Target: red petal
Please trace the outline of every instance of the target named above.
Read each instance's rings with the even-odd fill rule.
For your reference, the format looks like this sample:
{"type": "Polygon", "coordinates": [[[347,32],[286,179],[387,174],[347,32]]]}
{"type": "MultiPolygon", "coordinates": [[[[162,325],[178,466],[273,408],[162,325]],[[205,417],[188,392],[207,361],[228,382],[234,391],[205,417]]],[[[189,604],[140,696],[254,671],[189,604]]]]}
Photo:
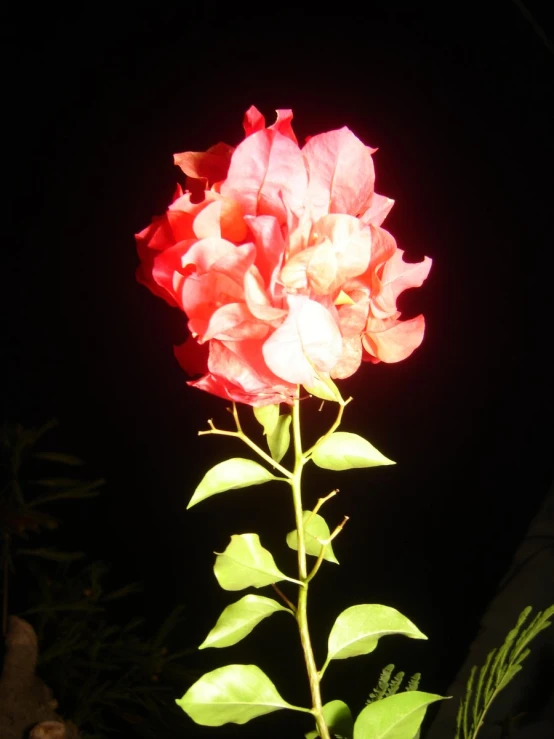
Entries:
{"type": "Polygon", "coordinates": [[[190,335],[183,344],[174,347],[174,354],[183,370],[191,377],[200,374],[204,374],[207,370],[208,354],[209,348],[207,344],[201,345],[190,335]]]}

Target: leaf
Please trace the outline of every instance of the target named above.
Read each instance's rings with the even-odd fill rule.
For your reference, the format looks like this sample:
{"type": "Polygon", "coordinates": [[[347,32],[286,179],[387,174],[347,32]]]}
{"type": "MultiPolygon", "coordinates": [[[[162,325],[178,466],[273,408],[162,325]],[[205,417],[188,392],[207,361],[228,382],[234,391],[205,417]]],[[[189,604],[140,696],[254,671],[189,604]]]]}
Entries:
{"type": "Polygon", "coordinates": [[[551,624],[548,619],[554,616],[554,604],[544,611],[539,611],[531,623],[523,630],[523,626],[532,611],[530,605],[521,612],[513,629],[509,631],[502,646],[489,652],[483,665],[478,671],[476,665],[472,668],[464,696],[459,706],[455,739],[474,739],[483,723],[492,703],[496,697],[522,668],[521,663],[530,653],[528,645],[540,632],[551,624]]]}
{"type": "Polygon", "coordinates": [[[35,549],[18,549],[17,554],[20,555],[32,556],[53,561],[62,562],[67,562],[81,559],[85,554],[81,552],[64,552],[49,548],[37,548],[35,549]]]}
{"type": "Polygon", "coordinates": [[[216,465],[207,472],[196,489],[188,505],[187,509],[201,501],[216,494],[226,491],[263,483],[277,478],[263,466],[252,460],[241,458],[232,458],[216,465]]]}
{"type": "Polygon", "coordinates": [[[64,488],[68,487],[72,488],[79,482],[73,478],[42,478],[44,479],[32,480],[29,482],[32,484],[48,487],[64,488]]]}
{"type": "Polygon", "coordinates": [[[357,718],[354,727],[354,739],[414,739],[423,720],[428,705],[442,699],[442,696],[418,691],[411,691],[394,695],[370,704],[363,709],[357,718]]]}
{"type": "Polygon", "coordinates": [[[308,386],[304,386],[306,391],[310,394],[323,400],[337,402],[344,406],[344,402],[337,386],[328,373],[318,372],[319,378],[314,372],[315,384],[308,386]]]}
{"type": "Polygon", "coordinates": [[[253,718],[285,708],[303,711],[308,710],[293,706],[282,698],[273,684],[260,668],[254,665],[228,665],[207,673],[191,686],[182,698],[175,702],[198,724],[209,726],[220,726],[226,723],[244,724],[253,718]]]}
{"type": "MultiPolygon", "coordinates": [[[[334,700],[324,705],[322,710],[325,721],[329,729],[332,734],[337,734],[348,739],[352,737],[353,729],[353,720],[351,712],[348,706],[342,700],[334,700]]],[[[305,734],[306,739],[316,739],[320,734],[316,731],[312,731],[305,734]]]]}
{"type": "Polygon", "coordinates": [[[376,604],[351,606],[340,614],[332,628],[329,636],[327,662],[333,659],[341,659],[368,654],[376,648],[379,638],[386,635],[395,634],[400,634],[417,639],[428,639],[425,635],[410,621],[395,609],[390,607],[376,604]]]}
{"type": "Polygon", "coordinates": [[[286,453],[290,445],[290,426],[292,418],[290,414],[284,414],[279,416],[275,427],[271,433],[267,435],[268,444],[272,458],[279,463],[286,453]]]}
{"type": "Polygon", "coordinates": [[[96,489],[105,484],[105,479],[100,479],[87,485],[80,486],[73,488],[66,488],[54,493],[36,497],[29,501],[28,506],[34,508],[56,500],[84,499],[96,497],[102,493],[96,489]]]}
{"type": "Polygon", "coordinates": [[[261,621],[277,611],[293,612],[273,599],[253,594],[249,594],[225,608],[214,627],[199,648],[214,647],[224,647],[236,644],[249,634],[261,621]]]}
{"type": "Polygon", "coordinates": [[[71,466],[80,466],[84,464],[83,460],[72,455],[54,452],[36,452],[31,455],[35,458],[59,463],[71,466]]]}
{"type": "Polygon", "coordinates": [[[264,435],[268,435],[272,433],[277,423],[279,416],[279,412],[280,404],[273,404],[254,408],[253,409],[254,415],[256,419],[262,426],[264,430],[264,435]]]}
{"type": "Polygon", "coordinates": [[[316,465],[324,469],[339,470],[387,465],[391,465],[396,463],[383,455],[365,439],[359,435],[347,432],[335,432],[330,435],[321,438],[314,447],[311,458],[316,465]]]}
{"type": "Polygon", "coordinates": [[[143,589],[140,583],[135,582],[124,586],[101,597],[102,602],[112,601],[117,599],[126,597],[130,595],[141,593],[143,589]]]}
{"type": "MultiPolygon", "coordinates": [[[[318,540],[327,540],[330,536],[330,530],[324,518],[318,514],[314,514],[309,511],[304,511],[303,516],[305,539],[306,553],[310,555],[318,557],[322,549],[322,545],[318,540]]],[[[298,535],[297,530],[293,530],[286,536],[286,542],[289,547],[294,550],[298,550],[298,535]]],[[[339,563],[333,551],[331,542],[325,548],[324,559],[337,564],[339,563]]]]}
{"type": "Polygon", "coordinates": [[[214,572],[219,584],[223,589],[232,591],[239,590],[252,586],[257,588],[284,580],[300,584],[297,580],[288,577],[279,571],[270,552],[262,547],[257,534],[232,535],[231,542],[223,553],[218,554],[214,567],[214,572]]]}

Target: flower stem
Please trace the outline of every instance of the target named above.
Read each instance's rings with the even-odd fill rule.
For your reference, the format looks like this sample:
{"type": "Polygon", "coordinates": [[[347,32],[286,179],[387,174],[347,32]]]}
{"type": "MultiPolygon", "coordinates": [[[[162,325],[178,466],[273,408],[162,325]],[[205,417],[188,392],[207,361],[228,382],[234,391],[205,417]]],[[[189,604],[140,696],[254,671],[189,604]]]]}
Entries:
{"type": "Polygon", "coordinates": [[[316,665],[308,627],[307,609],[308,595],[308,580],[305,539],[301,493],[301,479],[303,467],[307,460],[302,451],[300,425],[299,401],[295,400],[292,410],[292,422],[295,457],[294,473],[290,481],[293,495],[293,500],[298,540],[298,578],[302,584],[299,591],[296,617],[308,675],[312,700],[312,710],[321,739],[330,739],[330,733],[322,713],[322,703],[320,687],[320,676],[316,665]]]}

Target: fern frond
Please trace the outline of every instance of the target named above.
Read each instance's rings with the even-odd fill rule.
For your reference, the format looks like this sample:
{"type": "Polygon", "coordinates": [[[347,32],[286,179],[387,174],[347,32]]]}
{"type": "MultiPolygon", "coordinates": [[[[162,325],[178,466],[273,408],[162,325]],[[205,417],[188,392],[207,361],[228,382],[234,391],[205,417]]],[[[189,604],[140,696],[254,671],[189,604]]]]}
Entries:
{"type": "Polygon", "coordinates": [[[414,673],[410,678],[406,687],[406,692],[410,691],[414,691],[418,689],[421,678],[421,673],[414,673]]]}
{"type": "Polygon", "coordinates": [[[368,700],[366,701],[366,705],[381,699],[385,697],[389,684],[392,673],[394,669],[394,664],[388,664],[382,671],[378,680],[378,684],[370,694],[368,700]]]}
{"type": "Polygon", "coordinates": [[[456,739],[474,739],[482,726],[486,715],[493,701],[501,690],[505,688],[522,668],[521,664],[530,653],[529,644],[541,631],[551,625],[550,618],[554,616],[554,605],[543,611],[538,613],[525,630],[523,627],[533,609],[529,607],[525,608],[520,615],[514,628],[508,633],[502,646],[489,652],[484,665],[479,669],[474,666],[471,671],[464,698],[460,702],[456,724],[456,739]],[[478,673],[477,681],[474,680],[478,673]]]}
{"type": "Polygon", "coordinates": [[[405,672],[398,672],[396,676],[392,679],[387,690],[386,697],[396,694],[400,688],[405,675],[405,672]]]}

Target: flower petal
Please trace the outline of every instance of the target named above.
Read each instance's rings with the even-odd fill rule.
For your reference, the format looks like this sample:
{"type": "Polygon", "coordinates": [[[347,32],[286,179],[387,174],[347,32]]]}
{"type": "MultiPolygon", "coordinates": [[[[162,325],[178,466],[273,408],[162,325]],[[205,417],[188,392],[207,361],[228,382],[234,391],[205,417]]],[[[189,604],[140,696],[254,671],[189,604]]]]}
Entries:
{"type": "Polygon", "coordinates": [[[407,263],[403,261],[404,250],[397,249],[384,265],[383,271],[380,281],[381,285],[378,294],[372,297],[372,313],[379,318],[384,318],[393,314],[396,310],[396,299],[406,289],[421,286],[428,275],[433,261],[426,256],[420,263],[407,263]]]}
{"type": "Polygon", "coordinates": [[[312,386],[316,384],[318,372],[331,372],[342,352],[342,338],[336,322],[327,308],[305,296],[288,295],[288,300],[290,309],[289,314],[283,323],[266,341],[263,346],[263,355],[267,365],[274,374],[290,383],[312,386]]]}
{"type": "Polygon", "coordinates": [[[306,172],[301,152],[297,145],[289,138],[276,131],[264,129],[249,136],[238,146],[232,157],[227,178],[221,187],[221,194],[239,201],[246,215],[275,215],[281,224],[286,222],[288,210],[298,215],[303,209],[307,180],[306,172]]]}
{"type": "Polygon", "coordinates": [[[345,213],[357,216],[365,209],[373,194],[374,178],[374,167],[370,151],[347,127],[311,137],[302,150],[308,172],[309,181],[306,202],[314,218],[329,213],[345,213]]]}
{"type": "Polygon", "coordinates": [[[370,361],[374,361],[371,357],[387,363],[393,363],[401,361],[408,357],[422,343],[425,327],[424,316],[420,315],[412,319],[404,321],[389,319],[384,320],[374,319],[369,319],[367,328],[362,338],[363,346],[370,356],[370,361]]]}

